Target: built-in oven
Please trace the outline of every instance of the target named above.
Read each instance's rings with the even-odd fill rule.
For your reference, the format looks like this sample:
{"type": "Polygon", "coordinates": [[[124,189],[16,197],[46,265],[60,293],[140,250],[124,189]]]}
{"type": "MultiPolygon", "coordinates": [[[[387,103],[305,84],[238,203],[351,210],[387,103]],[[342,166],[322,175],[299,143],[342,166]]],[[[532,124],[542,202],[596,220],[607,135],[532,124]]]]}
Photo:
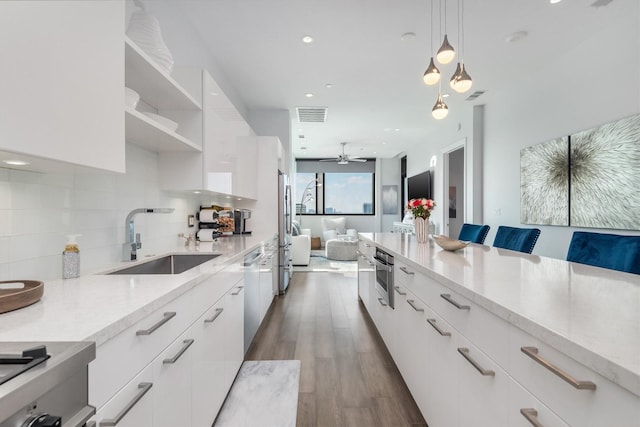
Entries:
{"type": "Polygon", "coordinates": [[[394,258],[393,256],[378,248],[376,248],[375,255],[373,259],[375,264],[376,276],[376,290],[382,299],[389,307],[394,308],[394,293],[393,289],[394,273],[394,258]]]}

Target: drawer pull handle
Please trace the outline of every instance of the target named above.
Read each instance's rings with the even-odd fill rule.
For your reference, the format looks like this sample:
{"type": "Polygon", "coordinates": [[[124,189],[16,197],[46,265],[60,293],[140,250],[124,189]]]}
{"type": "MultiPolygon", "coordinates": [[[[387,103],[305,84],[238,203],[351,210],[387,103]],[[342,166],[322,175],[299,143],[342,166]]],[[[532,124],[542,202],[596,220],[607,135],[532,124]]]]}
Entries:
{"type": "Polygon", "coordinates": [[[165,312],[163,315],[163,319],[160,320],[160,321],[153,325],[149,328],[144,330],[140,330],[136,331],[136,335],[140,336],[141,335],[150,335],[176,315],[176,312],[165,312]]]}
{"type": "Polygon", "coordinates": [[[404,296],[408,295],[405,293],[407,292],[403,292],[401,291],[399,286],[396,286],[394,287],[396,291],[397,291],[399,295],[404,296]]]}
{"type": "Polygon", "coordinates": [[[140,390],[128,404],[123,408],[121,412],[116,415],[115,418],[109,419],[104,419],[99,423],[100,427],[113,427],[117,425],[126,415],[144,396],[152,387],[152,383],[143,382],[138,385],[138,389],[140,390]]]}
{"type": "Polygon", "coordinates": [[[451,333],[449,332],[444,331],[437,326],[436,323],[436,319],[426,319],[429,324],[442,336],[451,336],[451,333]]]}
{"type": "Polygon", "coordinates": [[[388,305],[384,302],[383,298],[380,297],[378,298],[377,299],[382,306],[386,307],[388,305]]]}
{"type": "Polygon", "coordinates": [[[424,312],[424,309],[420,308],[416,306],[414,300],[408,299],[406,301],[415,311],[420,312],[424,312]]]}
{"type": "Polygon", "coordinates": [[[230,294],[234,296],[235,296],[239,294],[242,290],[245,287],[243,286],[239,286],[235,288],[237,289],[237,291],[232,293],[230,294]]]}
{"type": "Polygon", "coordinates": [[[183,346],[176,354],[176,355],[171,358],[167,358],[163,360],[163,364],[173,364],[177,362],[178,360],[189,347],[193,344],[195,340],[193,339],[187,339],[183,341],[183,346]]]}
{"type": "Polygon", "coordinates": [[[596,384],[590,381],[583,381],[577,380],[570,375],[551,363],[547,360],[538,354],[538,348],[534,347],[521,347],[521,351],[538,363],[546,368],[553,373],[558,376],[578,390],[596,390],[596,384]]]}
{"type": "Polygon", "coordinates": [[[460,310],[470,310],[470,306],[466,305],[462,305],[456,301],[452,299],[450,294],[441,294],[440,296],[455,307],[460,310]]]}
{"type": "Polygon", "coordinates": [[[398,268],[406,274],[409,275],[413,275],[416,274],[412,271],[409,271],[406,267],[400,267],[398,268]]]}
{"type": "Polygon", "coordinates": [[[538,421],[537,417],[538,413],[536,409],[530,408],[522,408],[521,407],[520,412],[529,423],[535,427],[545,427],[538,421]]]}
{"type": "Polygon", "coordinates": [[[204,323],[213,323],[220,315],[223,312],[224,308],[216,308],[215,313],[211,318],[207,319],[204,320],[204,323]]]}
{"type": "Polygon", "coordinates": [[[487,370],[481,367],[469,354],[469,349],[467,348],[458,348],[457,351],[479,372],[484,376],[495,376],[495,372],[492,370],[487,370]]]}

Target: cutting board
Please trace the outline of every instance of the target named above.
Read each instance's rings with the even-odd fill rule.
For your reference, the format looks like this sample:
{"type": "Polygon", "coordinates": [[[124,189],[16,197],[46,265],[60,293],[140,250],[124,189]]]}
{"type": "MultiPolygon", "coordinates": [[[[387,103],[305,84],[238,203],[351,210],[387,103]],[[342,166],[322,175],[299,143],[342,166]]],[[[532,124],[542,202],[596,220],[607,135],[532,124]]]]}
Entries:
{"type": "Polygon", "coordinates": [[[44,283],[40,281],[26,280],[12,280],[10,281],[0,281],[0,313],[4,313],[10,311],[19,309],[27,306],[39,301],[43,294],[44,288],[44,283]]]}

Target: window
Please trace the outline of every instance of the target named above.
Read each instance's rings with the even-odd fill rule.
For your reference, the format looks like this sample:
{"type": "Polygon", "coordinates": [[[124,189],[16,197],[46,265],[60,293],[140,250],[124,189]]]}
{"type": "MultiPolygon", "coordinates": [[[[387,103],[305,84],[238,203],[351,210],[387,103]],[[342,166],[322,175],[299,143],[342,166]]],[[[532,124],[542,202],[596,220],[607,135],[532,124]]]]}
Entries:
{"type": "Polygon", "coordinates": [[[367,159],[367,162],[351,162],[346,165],[340,165],[334,162],[322,162],[310,159],[297,159],[296,164],[297,172],[295,176],[293,201],[295,208],[296,215],[375,215],[375,159],[367,159]]]}
{"type": "Polygon", "coordinates": [[[316,207],[317,193],[317,188],[315,184],[317,177],[316,173],[296,173],[295,186],[293,203],[295,203],[295,210],[296,214],[315,214],[317,209],[316,207]]]}
{"type": "Polygon", "coordinates": [[[324,173],[324,214],[356,214],[365,215],[374,213],[373,205],[374,197],[374,173],[324,173]]]}

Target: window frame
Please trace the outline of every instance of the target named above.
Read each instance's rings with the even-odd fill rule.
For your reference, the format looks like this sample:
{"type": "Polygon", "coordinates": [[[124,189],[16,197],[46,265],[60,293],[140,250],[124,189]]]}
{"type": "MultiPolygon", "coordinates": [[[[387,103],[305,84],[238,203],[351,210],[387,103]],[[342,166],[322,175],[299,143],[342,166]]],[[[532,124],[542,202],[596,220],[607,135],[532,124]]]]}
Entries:
{"type": "MultiPolygon", "coordinates": [[[[316,172],[316,178],[322,185],[322,199],[320,204],[320,199],[318,196],[318,186],[315,186],[315,213],[298,213],[296,208],[296,215],[305,216],[376,216],[376,172],[355,172],[347,171],[345,172],[316,172]],[[355,173],[370,174],[372,179],[371,190],[371,205],[372,203],[371,213],[326,213],[325,208],[326,195],[325,174],[340,174],[342,173],[355,173]]],[[[295,205],[297,209],[297,201],[296,200],[295,205]]],[[[299,172],[302,173],[311,173],[309,172],[299,172]]]]}

